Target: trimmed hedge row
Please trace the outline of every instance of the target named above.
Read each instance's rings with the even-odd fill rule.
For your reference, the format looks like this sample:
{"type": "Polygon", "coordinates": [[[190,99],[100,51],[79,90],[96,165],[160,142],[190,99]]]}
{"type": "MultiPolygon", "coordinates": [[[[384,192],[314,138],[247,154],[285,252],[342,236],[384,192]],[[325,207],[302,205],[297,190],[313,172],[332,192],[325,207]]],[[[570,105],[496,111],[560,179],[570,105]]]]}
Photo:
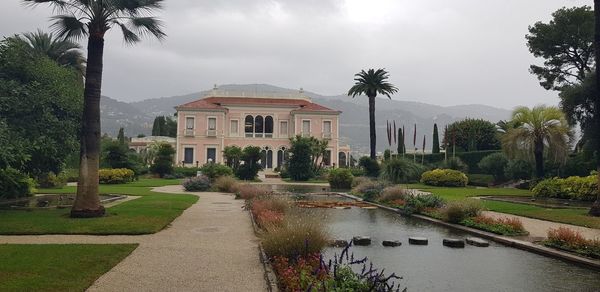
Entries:
{"type": "Polygon", "coordinates": [[[535,197],[544,197],[576,200],[589,201],[593,201],[596,199],[598,190],[597,179],[597,175],[592,175],[585,177],[574,176],[562,179],[563,178],[553,178],[544,180],[538,183],[532,190],[535,197]]]}
{"type": "MultiPolygon", "coordinates": [[[[485,157],[492,154],[502,152],[499,150],[487,150],[485,151],[459,152],[456,153],[456,157],[460,158],[469,168],[469,173],[481,173],[482,170],[479,168],[478,163],[485,157]]],[[[436,153],[434,154],[426,154],[424,158],[425,163],[432,164],[439,163],[444,161],[445,153],[436,153]]],[[[448,158],[452,157],[451,149],[449,149],[448,158]]]]}
{"type": "Polygon", "coordinates": [[[123,184],[134,180],[135,175],[133,171],[129,169],[121,168],[123,169],[99,169],[99,180],[101,184],[123,184]]]}
{"type": "Polygon", "coordinates": [[[446,169],[436,169],[430,171],[424,172],[421,177],[421,183],[434,186],[443,186],[458,187],[462,187],[466,186],[468,182],[468,178],[465,174],[461,172],[456,170],[446,169]]]}

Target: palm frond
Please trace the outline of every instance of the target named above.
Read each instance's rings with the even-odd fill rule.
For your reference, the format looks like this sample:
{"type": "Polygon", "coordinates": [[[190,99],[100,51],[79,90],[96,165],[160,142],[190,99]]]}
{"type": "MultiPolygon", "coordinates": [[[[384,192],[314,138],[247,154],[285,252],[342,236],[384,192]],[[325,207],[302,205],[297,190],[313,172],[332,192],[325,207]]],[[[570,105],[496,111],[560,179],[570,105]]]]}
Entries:
{"type": "Polygon", "coordinates": [[[166,35],[162,29],[163,25],[161,21],[153,17],[133,17],[130,21],[130,27],[137,29],[139,35],[145,36],[152,35],[161,41],[166,35]]]}
{"type": "Polygon", "coordinates": [[[86,25],[73,15],[58,15],[52,17],[55,21],[51,26],[60,38],[69,39],[79,40],[88,34],[86,25]]]}
{"type": "Polygon", "coordinates": [[[368,71],[362,70],[356,74],[354,80],[356,84],[349,89],[348,95],[353,97],[364,94],[368,96],[375,96],[378,94],[386,95],[387,97],[391,99],[391,94],[395,93],[399,90],[395,86],[387,81],[389,77],[389,73],[383,69],[373,70],[375,69],[369,69],[368,71]]]}
{"type": "Polygon", "coordinates": [[[120,27],[123,34],[124,41],[127,43],[128,43],[132,44],[140,41],[140,40],[139,36],[128,28],[125,24],[118,22],[115,23],[120,27]]]}

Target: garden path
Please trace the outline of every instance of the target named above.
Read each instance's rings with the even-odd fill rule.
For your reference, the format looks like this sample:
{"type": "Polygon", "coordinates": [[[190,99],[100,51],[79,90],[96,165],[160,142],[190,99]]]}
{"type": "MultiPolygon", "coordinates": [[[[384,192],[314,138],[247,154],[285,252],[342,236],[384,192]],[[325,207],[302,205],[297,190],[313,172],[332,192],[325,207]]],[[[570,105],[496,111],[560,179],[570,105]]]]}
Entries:
{"type": "MultiPolygon", "coordinates": [[[[254,234],[249,215],[242,210],[243,202],[235,200],[233,196],[220,193],[192,193],[199,196],[200,200],[172,222],[170,227],[155,234],[135,236],[100,236],[66,235],[16,236],[0,236],[0,243],[29,243],[36,244],[57,243],[61,244],[74,243],[96,244],[117,243],[139,243],[139,247],[128,257],[95,282],[88,291],[267,291],[263,267],[259,259],[258,240],[254,234]]],[[[182,193],[181,186],[166,186],[153,189],[165,193],[182,193]]]]}
{"type": "Polygon", "coordinates": [[[530,233],[528,237],[535,239],[547,238],[547,233],[550,228],[555,229],[561,227],[565,227],[581,233],[585,238],[590,239],[600,239],[600,229],[587,228],[585,227],[568,224],[553,222],[544,220],[536,219],[515,215],[509,214],[490,211],[484,211],[483,214],[484,215],[495,218],[500,218],[504,217],[511,218],[516,218],[520,220],[523,224],[525,229],[530,233]]]}

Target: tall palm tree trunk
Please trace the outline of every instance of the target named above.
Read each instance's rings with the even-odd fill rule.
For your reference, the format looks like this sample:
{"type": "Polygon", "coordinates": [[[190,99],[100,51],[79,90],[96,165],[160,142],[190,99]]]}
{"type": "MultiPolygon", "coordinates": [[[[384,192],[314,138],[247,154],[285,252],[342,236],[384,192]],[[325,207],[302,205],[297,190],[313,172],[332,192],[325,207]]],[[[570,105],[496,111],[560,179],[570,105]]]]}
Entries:
{"type": "Polygon", "coordinates": [[[369,116],[370,138],[370,158],[372,159],[376,159],[376,135],[375,114],[375,96],[368,96],[369,102],[369,116]]]}
{"type": "Polygon", "coordinates": [[[105,211],[104,207],[100,204],[99,195],[99,178],[98,171],[99,167],[100,145],[101,126],[100,121],[100,104],[103,66],[103,60],[104,38],[102,33],[90,33],[88,41],[88,61],[87,65],[84,98],[84,105],[80,137],[80,161],[79,178],[77,190],[77,195],[71,213],[71,217],[87,218],[88,217],[99,217],[104,215],[105,211]]]}
{"type": "Polygon", "coordinates": [[[598,217],[600,214],[600,131],[600,67],[600,0],[594,0],[595,27],[594,42],[596,70],[596,92],[594,110],[595,108],[594,117],[596,126],[593,134],[595,142],[596,152],[596,159],[598,175],[597,179],[598,181],[598,192],[596,200],[589,211],[589,215],[598,217]]]}
{"type": "Polygon", "coordinates": [[[544,160],[544,155],[543,157],[544,147],[543,140],[541,141],[536,141],[535,144],[534,154],[536,173],[536,178],[541,180],[544,176],[544,164],[543,166],[544,160]]]}

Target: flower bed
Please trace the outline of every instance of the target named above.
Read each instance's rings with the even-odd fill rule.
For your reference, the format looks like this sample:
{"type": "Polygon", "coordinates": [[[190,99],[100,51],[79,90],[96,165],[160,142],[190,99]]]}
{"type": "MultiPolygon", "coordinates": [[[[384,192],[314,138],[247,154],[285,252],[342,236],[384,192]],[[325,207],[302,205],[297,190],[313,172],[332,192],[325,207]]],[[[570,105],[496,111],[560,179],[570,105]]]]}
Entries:
{"type": "Polygon", "coordinates": [[[394,275],[386,276],[371,265],[366,259],[354,260],[354,256],[348,254],[351,244],[344,249],[339,257],[328,261],[324,260],[321,252],[330,242],[321,221],[305,212],[301,212],[296,205],[284,197],[271,194],[257,194],[256,188],[247,192],[250,199],[246,200],[246,207],[251,213],[260,229],[260,235],[261,243],[271,263],[278,278],[280,289],[284,291],[391,291],[400,290],[394,282],[400,278],[394,275]]]}
{"type": "Polygon", "coordinates": [[[519,219],[515,218],[493,218],[481,215],[469,218],[463,220],[460,224],[469,227],[491,232],[497,234],[511,236],[527,235],[528,233],[524,228],[523,224],[519,219]]]}
{"type": "Polygon", "coordinates": [[[542,242],[546,246],[561,249],[591,258],[600,259],[600,239],[590,240],[583,237],[580,233],[564,227],[560,227],[556,229],[550,229],[548,232],[548,239],[542,242]]]}

